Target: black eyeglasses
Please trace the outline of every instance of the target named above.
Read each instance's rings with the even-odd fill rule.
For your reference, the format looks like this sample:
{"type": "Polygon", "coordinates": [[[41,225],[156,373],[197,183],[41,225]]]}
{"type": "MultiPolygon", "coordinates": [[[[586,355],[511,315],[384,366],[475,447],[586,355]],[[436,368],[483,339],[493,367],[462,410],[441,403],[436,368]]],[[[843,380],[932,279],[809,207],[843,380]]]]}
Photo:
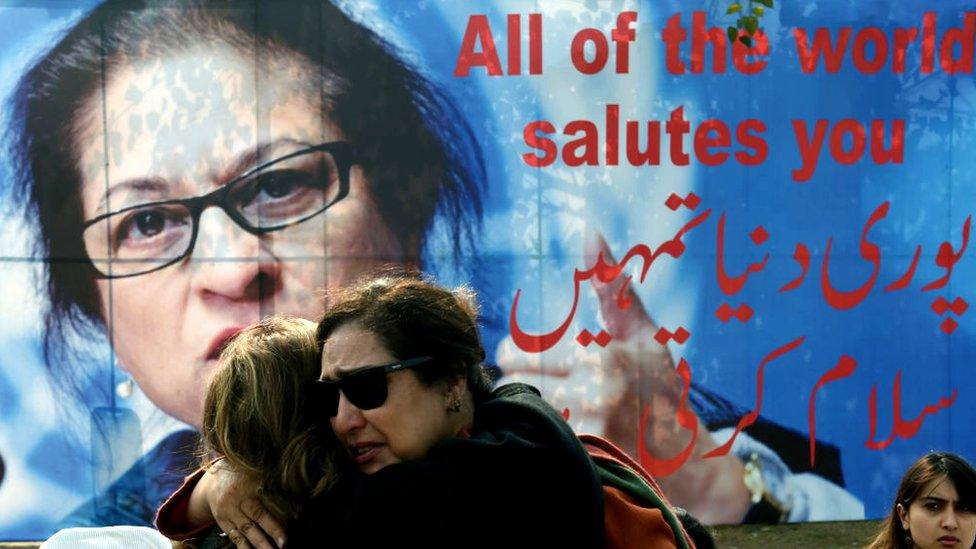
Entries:
{"type": "Polygon", "coordinates": [[[340,390],[353,405],[362,410],[376,409],[384,404],[388,395],[387,374],[426,363],[434,359],[429,356],[424,356],[384,365],[368,366],[356,369],[336,380],[313,380],[310,385],[310,400],[330,418],[338,414],[339,392],[340,390]]]}
{"type": "Polygon", "coordinates": [[[152,202],[128,207],[96,217],[83,225],[83,238],[87,255],[97,274],[103,278],[121,278],[146,274],[177,263],[189,255],[195,246],[202,212],[213,205],[219,207],[239,226],[250,234],[259,235],[283,229],[311,219],[341,200],[349,193],[349,170],[355,161],[353,147],[349,142],[336,141],[322,144],[291,153],[256,167],[210,193],[195,197],[152,202]]]}

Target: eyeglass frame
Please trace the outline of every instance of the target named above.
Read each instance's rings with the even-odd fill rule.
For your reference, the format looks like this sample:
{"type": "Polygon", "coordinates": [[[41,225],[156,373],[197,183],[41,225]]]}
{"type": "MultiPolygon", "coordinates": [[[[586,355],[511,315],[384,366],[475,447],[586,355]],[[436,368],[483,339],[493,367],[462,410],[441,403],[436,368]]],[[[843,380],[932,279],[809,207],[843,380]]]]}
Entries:
{"type": "Polygon", "coordinates": [[[371,408],[363,408],[350,400],[347,393],[341,388],[344,381],[368,371],[374,371],[381,368],[385,374],[387,374],[412,368],[433,361],[434,357],[425,355],[388,364],[363,366],[349,371],[344,376],[341,372],[338,379],[316,379],[309,382],[311,390],[316,393],[327,387],[335,386],[337,392],[336,407],[335,413],[330,413],[329,418],[338,416],[339,392],[354,405],[363,410],[369,410],[381,407],[389,397],[389,381],[384,377],[386,395],[380,404],[371,408]]]}
{"type": "Polygon", "coordinates": [[[200,196],[143,203],[99,215],[82,225],[82,235],[92,226],[109,217],[132,210],[152,206],[177,204],[185,207],[190,212],[193,222],[192,236],[184,252],[170,261],[146,271],[120,275],[110,275],[97,268],[86,248],[85,253],[96,278],[109,279],[118,279],[144,275],[166,268],[183,260],[193,252],[199,232],[200,217],[207,208],[218,206],[239,227],[250,234],[259,236],[299,224],[319,215],[346,197],[349,191],[351,166],[358,162],[353,144],[346,141],[330,141],[299,150],[277,158],[248,170],[215,190],[200,196]],[[276,164],[298,156],[321,151],[329,152],[335,161],[338,174],[340,187],[336,197],[317,211],[306,216],[283,224],[267,227],[254,227],[226,201],[236,184],[276,164]]]}

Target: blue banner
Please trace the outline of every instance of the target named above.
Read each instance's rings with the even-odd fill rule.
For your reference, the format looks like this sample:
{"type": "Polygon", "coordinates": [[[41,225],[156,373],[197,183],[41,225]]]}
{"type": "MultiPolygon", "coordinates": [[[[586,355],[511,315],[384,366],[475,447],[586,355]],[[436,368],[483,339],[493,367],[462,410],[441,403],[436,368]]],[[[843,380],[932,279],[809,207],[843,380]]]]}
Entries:
{"type": "MultiPolygon", "coordinates": [[[[222,343],[242,327],[273,312],[316,318],[322,311],[321,293],[386,264],[415,265],[447,285],[470,284],[479,292],[484,342],[498,379],[534,383],[575,429],[608,437],[658,477],[671,500],[711,523],[739,522],[750,505],[748,478],[755,469],[785,521],[877,518],[887,513],[901,474],[921,453],[938,448],[976,459],[973,359],[976,349],[967,282],[976,270],[969,243],[974,205],[974,47],[976,8],[971,2],[820,2],[646,1],[428,2],[366,1],[220,4],[82,3],[78,7],[40,0],[0,6],[0,77],[7,147],[0,160],[0,276],[5,288],[0,301],[0,539],[41,539],[67,524],[147,524],[161,500],[192,467],[202,396],[222,343]],[[300,225],[283,209],[279,228],[264,209],[255,221],[236,192],[276,166],[293,174],[329,169],[347,174],[348,182],[303,203],[300,225]]],[[[272,203],[296,188],[288,180],[268,193],[272,203]]]]}

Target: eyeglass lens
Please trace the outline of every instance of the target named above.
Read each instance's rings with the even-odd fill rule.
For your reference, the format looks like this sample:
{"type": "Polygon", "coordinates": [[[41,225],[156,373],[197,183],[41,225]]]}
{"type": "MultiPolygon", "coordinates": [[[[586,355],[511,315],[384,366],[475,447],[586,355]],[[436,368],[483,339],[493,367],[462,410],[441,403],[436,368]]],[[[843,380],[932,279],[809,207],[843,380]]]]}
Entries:
{"type": "MultiPolygon", "coordinates": [[[[249,231],[262,232],[282,228],[305,220],[323,211],[340,197],[341,188],[339,168],[332,154],[324,150],[313,150],[270,163],[218,190],[220,204],[237,223],[249,231]]],[[[194,242],[200,211],[194,211],[194,199],[153,202],[124,208],[100,219],[85,229],[84,238],[86,252],[98,271],[107,276],[129,276],[151,271],[187,255],[194,242]]]]}

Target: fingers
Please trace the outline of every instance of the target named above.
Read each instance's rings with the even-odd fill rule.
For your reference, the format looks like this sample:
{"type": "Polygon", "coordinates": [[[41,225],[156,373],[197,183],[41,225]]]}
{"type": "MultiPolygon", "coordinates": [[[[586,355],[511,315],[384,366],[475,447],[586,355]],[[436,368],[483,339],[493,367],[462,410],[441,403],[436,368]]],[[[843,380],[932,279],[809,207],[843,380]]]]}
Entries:
{"type": "Polygon", "coordinates": [[[273,540],[274,546],[279,547],[283,547],[286,540],[284,528],[278,522],[256,499],[246,500],[242,505],[242,512],[252,520],[249,524],[254,525],[253,529],[259,532],[268,539],[273,540]]]}
{"type": "Polygon", "coordinates": [[[284,544],[285,538],[284,529],[264,507],[257,496],[259,486],[255,480],[239,474],[230,465],[223,465],[219,467],[211,467],[207,474],[213,474],[214,484],[209,493],[209,504],[212,514],[218,525],[232,542],[240,549],[274,549],[284,544]]]}
{"type": "Polygon", "coordinates": [[[218,522],[218,526],[226,533],[226,537],[231,540],[238,549],[275,549],[280,546],[273,542],[257,523],[245,518],[233,523],[228,520],[218,522]]]}
{"type": "Polygon", "coordinates": [[[243,539],[240,544],[235,540],[235,543],[239,548],[270,549],[276,549],[277,545],[273,542],[257,523],[251,520],[247,520],[242,523],[237,525],[237,531],[243,539]]]}
{"type": "Polygon", "coordinates": [[[231,528],[227,533],[229,538],[235,545],[239,549],[251,549],[252,547],[248,540],[243,536],[239,530],[235,528],[231,528]]]}
{"type": "Polygon", "coordinates": [[[222,532],[220,536],[231,540],[238,549],[249,549],[252,547],[245,536],[230,522],[226,520],[217,520],[217,525],[222,532]]]}
{"type": "MultiPolygon", "coordinates": [[[[651,335],[658,329],[631,285],[631,277],[621,272],[617,277],[605,283],[596,276],[590,279],[599,301],[601,314],[609,332],[617,339],[625,340],[643,333],[651,335]]],[[[617,261],[601,233],[593,231],[585,243],[584,259],[586,265],[595,265],[600,256],[607,265],[616,265],[617,261]]]]}

